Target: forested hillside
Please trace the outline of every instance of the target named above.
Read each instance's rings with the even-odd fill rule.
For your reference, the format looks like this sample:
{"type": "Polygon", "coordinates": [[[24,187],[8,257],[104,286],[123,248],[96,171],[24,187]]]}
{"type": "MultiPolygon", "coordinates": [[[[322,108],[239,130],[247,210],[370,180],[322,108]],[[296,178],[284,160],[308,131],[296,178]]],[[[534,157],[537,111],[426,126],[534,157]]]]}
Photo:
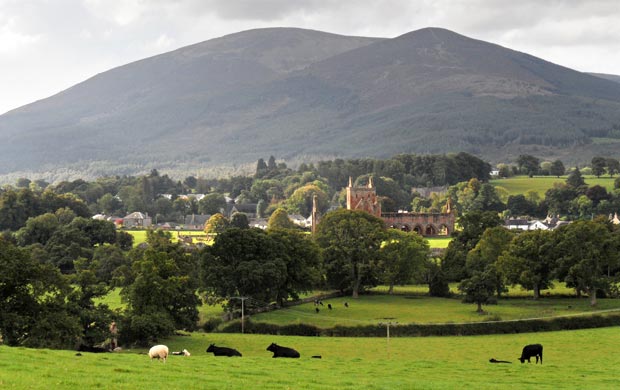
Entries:
{"type": "Polygon", "coordinates": [[[95,76],[56,95],[12,111],[0,117],[0,175],[15,172],[48,172],[48,178],[79,172],[90,178],[101,175],[146,173],[152,168],[174,172],[176,176],[201,169],[250,163],[265,155],[277,155],[289,162],[312,161],[329,158],[384,158],[400,153],[428,153],[467,152],[495,161],[509,162],[524,153],[544,155],[573,163],[588,161],[594,155],[617,155],[617,142],[620,138],[620,83],[568,69],[522,53],[437,28],[422,29],[391,39],[348,37],[307,30],[282,28],[251,30],[215,39],[122,66],[95,76]]]}

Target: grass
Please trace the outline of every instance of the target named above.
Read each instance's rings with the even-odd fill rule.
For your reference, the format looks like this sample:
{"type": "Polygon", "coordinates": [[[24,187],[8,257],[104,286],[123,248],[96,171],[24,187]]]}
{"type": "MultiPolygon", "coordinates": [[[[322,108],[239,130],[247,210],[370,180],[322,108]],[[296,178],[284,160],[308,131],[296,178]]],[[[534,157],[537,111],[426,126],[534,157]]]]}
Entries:
{"type": "MultiPolygon", "coordinates": [[[[179,236],[192,236],[192,242],[195,244],[199,242],[209,245],[211,241],[209,241],[204,238],[205,234],[203,231],[187,230],[170,230],[171,238],[172,242],[179,242],[179,236]]],[[[134,241],[133,244],[134,247],[142,243],[146,242],[147,236],[147,230],[124,230],[128,233],[133,236],[134,241]]]]}
{"type": "Polygon", "coordinates": [[[388,341],[384,338],[333,338],[194,333],[189,336],[178,336],[162,341],[169,346],[171,351],[186,348],[192,353],[191,357],[171,356],[166,364],[149,361],[143,350],[128,350],[122,353],[75,356],[75,351],[38,350],[0,346],[0,389],[83,389],[87,388],[116,389],[288,389],[328,390],[391,389],[605,389],[617,387],[617,367],[620,363],[616,340],[620,337],[620,329],[614,328],[529,334],[462,337],[394,338],[388,341]],[[544,364],[521,364],[516,361],[524,344],[541,343],[544,347],[544,364]],[[296,348],[301,354],[301,359],[272,359],[266,347],[272,342],[296,348]],[[243,358],[217,358],[204,352],[210,342],[236,348],[243,353],[243,358]],[[490,357],[509,361],[514,364],[489,364],[490,357]],[[323,359],[310,359],[311,355],[321,355],[323,359]]]}
{"type": "MultiPolygon", "coordinates": [[[[537,176],[530,178],[526,176],[516,176],[510,178],[490,180],[490,183],[497,187],[501,187],[507,190],[510,195],[524,194],[528,191],[532,190],[537,192],[543,198],[547,190],[553,187],[554,183],[565,183],[567,176],[561,176],[560,178],[549,176],[537,176]]],[[[614,181],[616,177],[611,178],[607,176],[598,178],[592,175],[584,175],[584,180],[588,186],[599,185],[605,188],[609,191],[614,188],[614,181]]]]}
{"type": "Polygon", "coordinates": [[[447,248],[449,243],[452,239],[451,237],[440,237],[438,238],[427,238],[428,243],[429,241],[430,248],[436,248],[443,249],[447,248]]]}
{"type": "Polygon", "coordinates": [[[436,298],[411,295],[366,295],[354,300],[349,297],[336,298],[323,300],[324,306],[319,306],[320,313],[316,313],[314,304],[304,304],[280,310],[258,314],[251,317],[253,322],[263,322],[281,325],[295,323],[313,324],[324,329],[339,325],[346,326],[368,325],[382,322],[381,318],[392,318],[401,324],[416,323],[420,324],[474,322],[500,319],[505,320],[550,317],[612,309],[620,309],[620,301],[615,299],[600,299],[597,308],[590,307],[588,298],[548,298],[537,301],[520,298],[500,300],[498,304],[484,306],[487,315],[476,314],[474,304],[463,304],[459,298],[436,298]],[[327,308],[328,303],[332,305],[333,311],[327,308]],[[348,308],[344,307],[344,302],[349,304],[348,308]]]}
{"type": "MultiPolygon", "coordinates": [[[[592,309],[587,298],[578,299],[569,297],[574,295],[574,290],[566,287],[564,283],[556,283],[553,289],[542,291],[543,298],[538,301],[531,300],[532,292],[522,290],[518,287],[509,288],[507,295],[511,299],[501,299],[497,305],[484,306],[487,316],[481,316],[474,312],[474,305],[462,304],[459,298],[436,298],[428,297],[428,285],[416,285],[394,286],[394,296],[382,295],[388,291],[388,286],[378,286],[372,289],[378,295],[362,295],[357,301],[347,297],[325,299],[318,315],[313,303],[298,305],[290,308],[252,316],[253,321],[279,324],[298,323],[314,324],[320,327],[331,327],[335,325],[343,325],[352,326],[364,324],[376,324],[377,318],[394,317],[402,323],[434,323],[483,321],[491,317],[507,320],[512,319],[555,316],[610,309],[620,308],[620,301],[612,299],[600,299],[598,308],[592,309]],[[326,308],[329,302],[335,309],[330,311],[326,308]],[[350,307],[346,309],[343,302],[348,302],[350,307]]],[[[224,313],[221,304],[209,305],[198,306],[200,325],[211,318],[218,318],[224,313]]],[[[106,304],[112,309],[124,308],[120,295],[120,289],[114,289],[105,297],[96,302],[106,304]]],[[[330,292],[317,290],[300,296],[304,298],[330,292]]],[[[458,294],[457,283],[452,283],[450,287],[452,294],[458,294]]]]}

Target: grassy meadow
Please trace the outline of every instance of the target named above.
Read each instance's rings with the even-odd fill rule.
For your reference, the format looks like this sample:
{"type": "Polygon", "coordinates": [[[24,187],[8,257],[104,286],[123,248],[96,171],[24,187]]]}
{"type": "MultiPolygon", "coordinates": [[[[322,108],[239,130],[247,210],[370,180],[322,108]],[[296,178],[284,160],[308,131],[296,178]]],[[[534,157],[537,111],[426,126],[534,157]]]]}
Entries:
{"type": "Polygon", "coordinates": [[[188,336],[178,336],[162,341],[173,351],[187,348],[193,355],[189,357],[171,356],[166,364],[151,360],[144,354],[146,349],[126,350],[120,353],[75,355],[74,351],[38,350],[0,346],[0,388],[5,389],[161,389],[307,389],[311,390],[408,389],[602,389],[618,388],[617,367],[620,363],[620,353],[614,340],[620,339],[620,329],[614,328],[529,334],[459,337],[390,338],[389,343],[386,338],[336,338],[194,333],[188,336]],[[540,342],[544,347],[544,364],[522,364],[517,361],[523,345],[540,342]],[[271,342],[296,348],[301,354],[301,359],[272,359],[266,348],[271,342]],[[244,354],[242,358],[217,358],[204,351],[211,342],[224,346],[234,347],[244,354]],[[489,364],[489,358],[512,361],[512,364],[489,364]],[[311,355],[321,355],[323,359],[312,359],[311,355]]]}
{"type": "MultiPolygon", "coordinates": [[[[565,183],[567,176],[562,176],[558,178],[554,176],[535,176],[531,178],[527,176],[517,176],[509,178],[489,180],[496,187],[501,187],[507,190],[509,195],[525,194],[528,191],[532,190],[538,192],[541,198],[544,198],[546,191],[553,187],[554,183],[565,183]]],[[[614,181],[617,177],[602,176],[598,178],[592,175],[584,175],[584,180],[588,186],[599,185],[605,188],[609,191],[614,188],[614,181]]]]}
{"type": "Polygon", "coordinates": [[[500,300],[498,304],[482,306],[487,314],[481,315],[475,312],[475,304],[463,304],[459,298],[438,298],[410,295],[365,295],[354,301],[349,297],[336,298],[323,300],[324,306],[319,306],[318,314],[313,303],[299,305],[280,310],[253,315],[251,319],[255,322],[263,322],[282,325],[296,323],[310,324],[323,328],[328,328],[338,325],[347,326],[370,325],[382,322],[382,318],[391,318],[401,324],[416,323],[420,324],[474,322],[492,320],[507,320],[562,316],[606,310],[620,310],[620,299],[600,299],[596,308],[590,307],[588,298],[548,298],[537,301],[521,298],[500,300]],[[327,304],[332,304],[333,310],[328,309],[327,304]],[[349,308],[344,306],[344,302],[348,302],[349,308]]]}

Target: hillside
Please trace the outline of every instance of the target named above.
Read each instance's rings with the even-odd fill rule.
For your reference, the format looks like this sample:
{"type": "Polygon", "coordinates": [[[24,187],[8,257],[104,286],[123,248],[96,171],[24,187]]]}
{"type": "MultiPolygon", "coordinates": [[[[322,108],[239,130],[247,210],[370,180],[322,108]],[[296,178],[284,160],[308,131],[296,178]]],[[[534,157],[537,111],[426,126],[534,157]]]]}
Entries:
{"type": "Polygon", "coordinates": [[[168,170],[248,163],[270,155],[289,160],[328,157],[385,157],[400,153],[436,153],[467,151],[498,162],[523,153],[562,158],[567,162],[589,160],[593,154],[618,155],[613,141],[620,136],[620,83],[577,72],[516,51],[437,28],[422,29],[391,39],[349,37],[308,30],[284,28],[251,30],[214,39],[107,71],[49,98],[28,105],[0,116],[0,175],[16,171],[56,171],[70,167],[111,174],[134,173],[152,167],[168,170]]]}

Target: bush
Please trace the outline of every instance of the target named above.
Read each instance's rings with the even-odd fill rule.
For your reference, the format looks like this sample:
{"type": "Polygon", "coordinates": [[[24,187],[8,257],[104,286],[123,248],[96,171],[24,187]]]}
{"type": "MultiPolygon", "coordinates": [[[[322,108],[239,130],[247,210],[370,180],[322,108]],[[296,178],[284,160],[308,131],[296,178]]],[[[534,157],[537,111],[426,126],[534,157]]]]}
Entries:
{"type": "Polygon", "coordinates": [[[221,318],[217,318],[216,317],[212,318],[209,318],[204,324],[202,328],[205,332],[214,332],[222,323],[223,322],[221,318]]]}
{"type": "Polygon", "coordinates": [[[173,334],[175,330],[173,319],[167,313],[161,312],[152,313],[140,315],[133,315],[122,319],[119,328],[119,340],[121,344],[134,344],[140,346],[147,346],[152,343],[157,341],[158,338],[168,336],[173,334]]]}

